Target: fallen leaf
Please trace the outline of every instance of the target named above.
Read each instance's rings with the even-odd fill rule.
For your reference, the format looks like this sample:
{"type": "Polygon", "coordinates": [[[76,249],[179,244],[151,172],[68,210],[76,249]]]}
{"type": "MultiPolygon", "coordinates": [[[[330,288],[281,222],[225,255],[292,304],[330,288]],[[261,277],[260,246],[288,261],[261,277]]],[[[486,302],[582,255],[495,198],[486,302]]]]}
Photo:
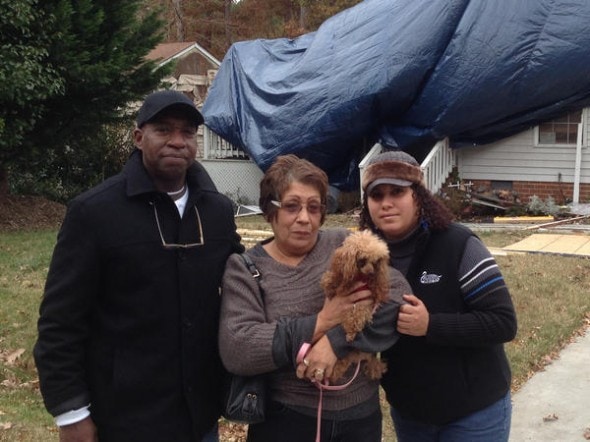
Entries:
{"type": "Polygon", "coordinates": [[[0,430],[8,430],[12,428],[12,423],[8,422],[6,423],[0,423],[0,430]]]}
{"type": "Polygon", "coordinates": [[[225,442],[246,442],[247,425],[234,423],[221,419],[219,423],[219,427],[220,439],[225,442]]]}
{"type": "Polygon", "coordinates": [[[10,388],[14,388],[18,387],[18,383],[15,380],[11,379],[5,379],[4,381],[0,382],[0,385],[6,387],[10,388]]]}
{"type": "Polygon", "coordinates": [[[558,416],[554,413],[543,417],[543,421],[545,422],[549,422],[558,420],[559,419],[558,416]]]}
{"type": "Polygon", "coordinates": [[[14,365],[14,364],[19,357],[25,352],[25,348],[20,348],[7,355],[5,359],[7,365],[10,366],[14,365]]]}

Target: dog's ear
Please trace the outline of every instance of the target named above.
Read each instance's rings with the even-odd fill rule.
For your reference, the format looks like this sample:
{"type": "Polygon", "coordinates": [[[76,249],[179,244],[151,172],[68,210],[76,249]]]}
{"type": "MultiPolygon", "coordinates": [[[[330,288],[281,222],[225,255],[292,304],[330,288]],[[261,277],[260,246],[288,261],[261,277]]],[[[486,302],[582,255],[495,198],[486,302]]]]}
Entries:
{"type": "Polygon", "coordinates": [[[354,282],[358,274],[358,268],[357,264],[358,252],[356,248],[352,242],[344,244],[341,248],[341,258],[339,263],[340,267],[339,271],[342,273],[342,279],[343,283],[349,285],[354,282]]]}
{"type": "Polygon", "coordinates": [[[342,275],[340,262],[341,260],[341,256],[340,249],[336,249],[331,258],[329,268],[324,273],[321,279],[321,286],[324,291],[326,296],[329,298],[335,297],[337,289],[341,286],[342,282],[342,275]]]}
{"type": "Polygon", "coordinates": [[[320,285],[325,294],[328,298],[332,298],[335,294],[336,285],[338,285],[334,283],[334,274],[330,269],[324,272],[320,281],[320,285]]]}

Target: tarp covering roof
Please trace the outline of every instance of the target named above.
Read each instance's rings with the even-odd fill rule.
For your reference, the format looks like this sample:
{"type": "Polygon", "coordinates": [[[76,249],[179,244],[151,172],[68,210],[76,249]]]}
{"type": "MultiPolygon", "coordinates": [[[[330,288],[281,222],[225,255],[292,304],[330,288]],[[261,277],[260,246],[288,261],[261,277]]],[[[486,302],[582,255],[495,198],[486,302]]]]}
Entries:
{"type": "Polygon", "coordinates": [[[222,137],[245,150],[264,171],[279,154],[292,153],[307,158],[328,172],[331,182],[344,188],[349,175],[355,176],[359,157],[376,141],[408,151],[419,157],[438,140],[449,137],[453,147],[486,143],[499,139],[590,104],[590,0],[429,0],[367,0],[330,18],[315,32],[293,39],[254,40],[234,43],[223,60],[203,108],[206,124],[222,137]]]}

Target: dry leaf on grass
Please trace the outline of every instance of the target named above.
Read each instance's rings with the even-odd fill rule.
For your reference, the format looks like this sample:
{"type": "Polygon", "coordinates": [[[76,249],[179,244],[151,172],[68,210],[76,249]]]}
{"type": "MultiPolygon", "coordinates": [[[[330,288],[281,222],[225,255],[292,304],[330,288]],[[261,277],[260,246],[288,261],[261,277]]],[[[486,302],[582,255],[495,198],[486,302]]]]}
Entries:
{"type": "Polygon", "coordinates": [[[5,422],[7,423],[0,423],[0,430],[7,430],[11,429],[13,424],[9,422],[5,422]]]}
{"type": "Polygon", "coordinates": [[[546,422],[550,422],[558,420],[560,418],[554,413],[543,417],[543,421],[546,422]]]}
{"type": "Polygon", "coordinates": [[[13,351],[9,353],[0,353],[0,360],[4,361],[7,366],[13,366],[18,359],[19,358],[24,354],[25,350],[24,348],[20,348],[18,349],[13,351]]]}
{"type": "Polygon", "coordinates": [[[9,388],[14,388],[18,387],[18,384],[15,380],[11,379],[6,379],[1,382],[0,381],[0,386],[6,387],[9,388]]]}
{"type": "Polygon", "coordinates": [[[245,442],[246,440],[247,425],[230,422],[222,419],[219,426],[219,438],[220,442],[245,442]]]}

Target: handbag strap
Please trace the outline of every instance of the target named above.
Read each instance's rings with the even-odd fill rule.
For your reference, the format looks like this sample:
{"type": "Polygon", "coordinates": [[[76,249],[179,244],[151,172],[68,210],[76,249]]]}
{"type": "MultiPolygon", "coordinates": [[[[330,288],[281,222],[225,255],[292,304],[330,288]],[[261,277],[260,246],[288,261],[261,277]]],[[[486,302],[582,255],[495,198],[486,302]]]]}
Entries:
{"type": "Polygon", "coordinates": [[[257,281],[259,288],[261,296],[264,300],[264,293],[260,284],[260,279],[261,275],[259,271],[253,262],[250,256],[246,253],[241,253],[240,255],[251,274],[253,278],[257,281]]]}

